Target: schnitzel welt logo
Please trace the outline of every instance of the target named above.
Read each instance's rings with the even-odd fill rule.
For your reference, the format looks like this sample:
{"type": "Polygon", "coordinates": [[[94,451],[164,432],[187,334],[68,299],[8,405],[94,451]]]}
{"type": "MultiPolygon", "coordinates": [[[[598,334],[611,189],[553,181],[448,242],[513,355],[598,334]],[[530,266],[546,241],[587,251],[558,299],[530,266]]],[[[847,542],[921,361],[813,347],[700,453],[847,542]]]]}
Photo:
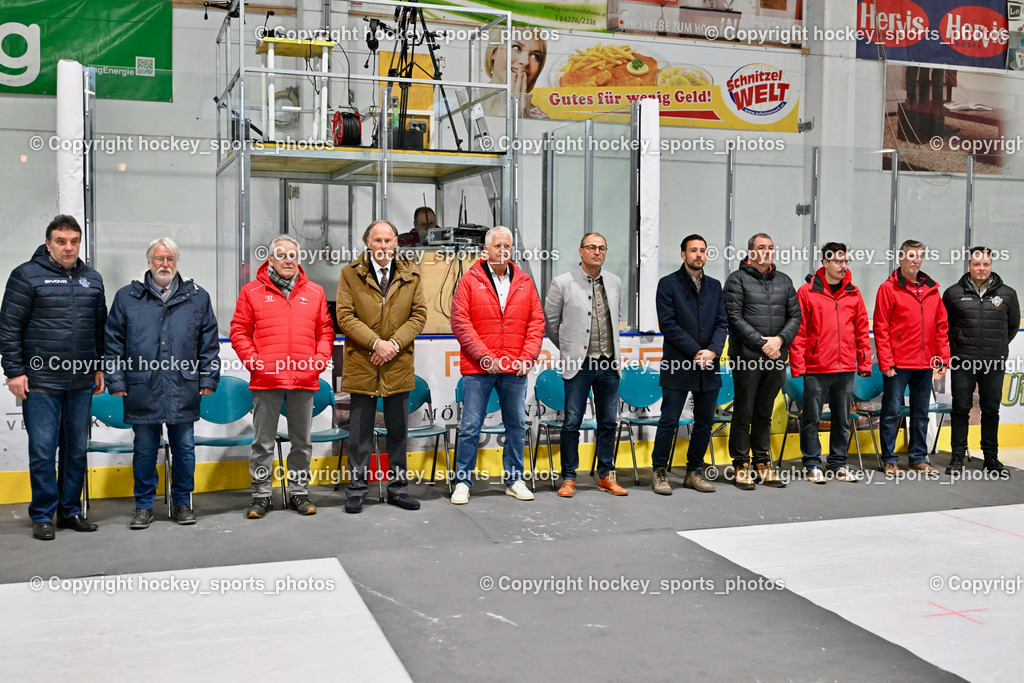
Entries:
{"type": "Polygon", "coordinates": [[[755,63],[740,67],[726,82],[725,89],[737,111],[753,116],[769,116],[784,110],[789,100],[791,85],[783,70],[765,63],[755,63]]]}

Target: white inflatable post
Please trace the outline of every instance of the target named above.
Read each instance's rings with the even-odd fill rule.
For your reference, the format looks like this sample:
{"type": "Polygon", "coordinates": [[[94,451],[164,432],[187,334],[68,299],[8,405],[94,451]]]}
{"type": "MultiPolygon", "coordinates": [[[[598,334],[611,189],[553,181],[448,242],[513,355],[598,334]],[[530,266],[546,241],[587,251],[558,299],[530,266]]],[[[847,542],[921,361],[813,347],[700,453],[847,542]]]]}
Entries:
{"type": "Polygon", "coordinates": [[[83,66],[77,62],[69,60],[60,60],[57,69],[57,111],[56,134],[60,145],[56,153],[57,191],[57,213],[74,216],[84,230],[86,226],[84,168],[84,146],[85,126],[83,66]]]}
{"type": "Polygon", "coordinates": [[[640,213],[638,242],[639,254],[639,299],[638,322],[640,332],[658,330],[655,294],[659,278],[660,188],[660,133],[659,102],[652,98],[642,98],[640,102],[640,160],[639,195],[640,213]]]}

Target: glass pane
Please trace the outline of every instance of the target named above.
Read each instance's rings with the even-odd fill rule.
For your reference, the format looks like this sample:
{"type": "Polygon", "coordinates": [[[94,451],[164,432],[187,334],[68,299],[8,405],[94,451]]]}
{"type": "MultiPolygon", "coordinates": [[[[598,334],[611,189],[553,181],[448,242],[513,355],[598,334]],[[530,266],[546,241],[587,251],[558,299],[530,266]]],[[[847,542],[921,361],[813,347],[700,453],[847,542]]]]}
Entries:
{"type": "Polygon", "coordinates": [[[552,277],[568,271],[576,264],[580,238],[584,235],[585,171],[584,154],[585,122],[578,121],[554,130],[552,143],[555,150],[553,168],[554,189],[552,219],[553,233],[553,244],[548,248],[559,253],[559,259],[553,264],[552,277]]]}
{"type": "Polygon", "coordinates": [[[899,213],[896,249],[907,239],[922,241],[926,247],[925,259],[920,269],[937,282],[942,291],[951,284],[957,281],[963,273],[962,251],[964,246],[965,229],[966,177],[961,175],[945,175],[921,173],[901,173],[899,187],[899,213]]]}

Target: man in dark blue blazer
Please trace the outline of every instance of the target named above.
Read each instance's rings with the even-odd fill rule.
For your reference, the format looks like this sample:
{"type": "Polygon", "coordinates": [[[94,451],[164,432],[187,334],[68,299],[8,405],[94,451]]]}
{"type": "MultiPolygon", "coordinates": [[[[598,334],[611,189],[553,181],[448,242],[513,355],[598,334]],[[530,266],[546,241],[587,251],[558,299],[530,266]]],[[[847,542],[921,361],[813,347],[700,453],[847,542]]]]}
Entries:
{"type": "Polygon", "coordinates": [[[664,496],[672,494],[665,470],[678,426],[678,421],[689,391],[693,396],[693,422],[687,457],[687,473],[682,486],[702,492],[712,492],[716,489],[703,476],[704,456],[709,444],[717,397],[721,384],[718,358],[723,351],[727,335],[728,323],[720,281],[704,274],[707,245],[703,237],[694,233],[681,240],[682,268],[659,281],[656,298],[657,310],[664,348],[659,381],[663,392],[662,406],[652,456],[654,470],[653,491],[664,496]]]}

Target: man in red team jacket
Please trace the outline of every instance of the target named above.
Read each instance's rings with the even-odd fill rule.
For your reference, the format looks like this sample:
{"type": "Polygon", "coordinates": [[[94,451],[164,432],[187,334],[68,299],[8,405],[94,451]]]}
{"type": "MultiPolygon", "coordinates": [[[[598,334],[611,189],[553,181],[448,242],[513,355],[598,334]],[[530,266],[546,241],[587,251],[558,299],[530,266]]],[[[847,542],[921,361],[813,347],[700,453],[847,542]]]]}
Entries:
{"type": "Polygon", "coordinates": [[[849,413],[855,372],[868,377],[871,373],[871,354],[866,309],[859,289],[852,284],[846,244],[830,241],[822,249],[822,266],[797,293],[802,315],[799,331],[790,348],[791,376],[804,378],[803,405],[800,421],[800,445],[808,480],[817,484],[825,484],[827,480],[821,469],[821,447],[818,431],[823,403],[828,402],[831,414],[830,453],[827,460],[829,476],[843,482],[855,482],[859,480],[846,466],[850,434],[849,413]]]}
{"type": "Polygon", "coordinates": [[[464,402],[457,447],[455,473],[457,484],[451,498],[453,504],[467,504],[472,483],[470,475],[476,464],[480,431],[491,391],[497,390],[505,433],[503,458],[506,493],[520,500],[533,500],[533,495],[523,481],[525,436],[525,408],[528,373],[539,354],[544,333],[544,318],[542,306],[533,282],[529,275],[509,261],[512,248],[512,235],[508,228],[497,226],[488,231],[485,237],[485,258],[474,264],[460,281],[453,300],[451,319],[452,330],[461,347],[460,369],[463,376],[464,402]]]}
{"type": "Polygon", "coordinates": [[[938,284],[920,269],[924,253],[924,244],[915,240],[907,240],[901,246],[899,253],[899,267],[879,288],[876,298],[873,323],[878,363],[884,377],[879,433],[885,474],[895,478],[901,474],[894,451],[904,393],[909,384],[910,390],[910,414],[908,468],[930,475],[939,474],[927,461],[926,444],[928,413],[933,372],[943,376],[950,361],[947,314],[942,302],[938,284]]]}

